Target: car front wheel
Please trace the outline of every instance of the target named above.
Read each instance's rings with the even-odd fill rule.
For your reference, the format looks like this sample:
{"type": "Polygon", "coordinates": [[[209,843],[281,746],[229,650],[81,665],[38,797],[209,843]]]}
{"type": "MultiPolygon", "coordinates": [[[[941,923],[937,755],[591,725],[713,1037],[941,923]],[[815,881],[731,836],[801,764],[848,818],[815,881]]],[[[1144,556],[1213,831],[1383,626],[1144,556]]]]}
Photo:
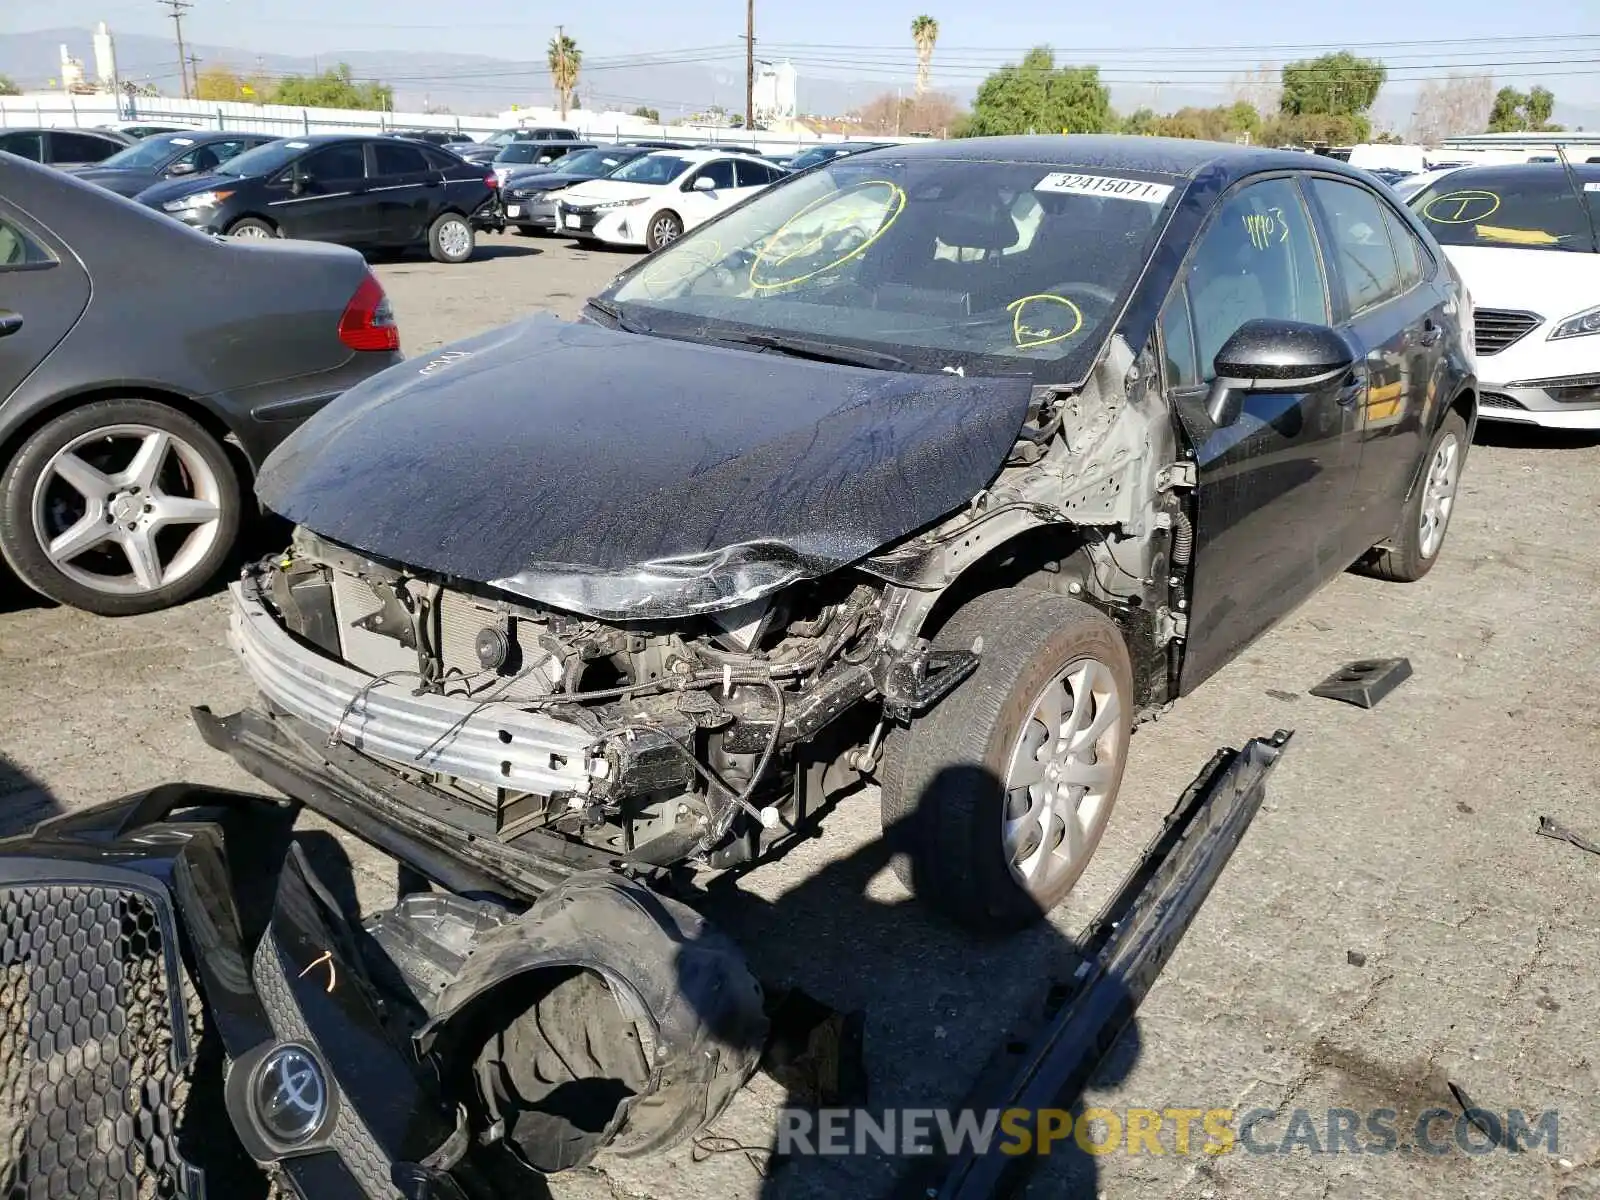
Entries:
{"type": "Polygon", "coordinates": [[[654,215],[651,219],[646,231],[646,249],[653,252],[681,237],[684,231],[683,221],[675,212],[664,211],[654,215]]]}
{"type": "Polygon", "coordinates": [[[443,263],[461,263],[471,258],[475,249],[475,234],[467,219],[455,213],[446,213],[437,218],[430,228],[428,238],[429,251],[434,260],[443,263]]]}
{"type": "Polygon", "coordinates": [[[939,705],[890,737],[881,776],[883,825],[900,878],[922,899],[965,925],[983,929],[1015,929],[1036,920],[1064,900],[1087,865],[1104,832],[1119,789],[1131,730],[1132,674],[1129,654],[1117,625],[1086,603],[1050,593],[1004,590],[977,597],[956,614],[936,638],[937,648],[977,652],[980,665],[939,705]]]}
{"type": "Polygon", "coordinates": [[[105,616],[131,615],[163,609],[191,597],[213,577],[232,549],[240,524],[241,502],[238,477],[223,447],[199,424],[168,406],[142,398],[92,402],[50,420],[26,440],[0,476],[0,552],[21,580],[50,599],[105,616]]]}

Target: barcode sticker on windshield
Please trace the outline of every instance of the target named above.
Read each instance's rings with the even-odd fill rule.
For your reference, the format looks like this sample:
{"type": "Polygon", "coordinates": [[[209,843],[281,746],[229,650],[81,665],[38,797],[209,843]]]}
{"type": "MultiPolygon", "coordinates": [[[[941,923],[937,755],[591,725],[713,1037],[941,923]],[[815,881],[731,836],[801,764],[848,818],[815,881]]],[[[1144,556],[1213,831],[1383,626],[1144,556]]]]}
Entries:
{"type": "Polygon", "coordinates": [[[1035,186],[1035,191],[1104,196],[1134,200],[1154,204],[1164,203],[1172,191],[1172,185],[1115,177],[1059,172],[1045,175],[1035,186]]]}

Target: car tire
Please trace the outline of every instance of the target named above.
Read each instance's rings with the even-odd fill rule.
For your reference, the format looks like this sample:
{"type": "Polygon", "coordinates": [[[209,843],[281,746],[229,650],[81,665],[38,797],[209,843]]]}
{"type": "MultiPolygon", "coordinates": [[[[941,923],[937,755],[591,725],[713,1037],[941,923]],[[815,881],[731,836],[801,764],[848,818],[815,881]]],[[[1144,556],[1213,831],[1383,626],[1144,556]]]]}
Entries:
{"type": "Polygon", "coordinates": [[[431,257],[438,262],[452,264],[465,262],[471,258],[475,250],[475,233],[469,220],[457,213],[447,212],[435,219],[428,232],[428,246],[431,257]]]}
{"type": "Polygon", "coordinates": [[[1448,529],[1469,444],[1466,424],[1460,413],[1451,410],[1431,439],[1419,479],[1403,508],[1398,532],[1387,543],[1371,551],[1357,566],[1361,572],[1391,582],[1416,582],[1428,574],[1437,560],[1448,529]]]}
{"type": "Polygon", "coordinates": [[[882,822],[896,872],[916,896],[963,925],[988,932],[1018,929],[1035,921],[1066,898],[1095,851],[1114,805],[1127,755],[1133,704],[1131,660],[1121,632],[1111,620],[1084,602],[1051,593],[1004,589],[978,597],[959,610],[934,640],[938,649],[978,650],[977,670],[936,706],[887,738],[880,775],[882,822]],[[1007,789],[1006,782],[1033,774],[1038,782],[1007,789]],[[1069,840],[1063,808],[1069,804],[1075,835],[1069,840]],[[1043,721],[1056,709],[1062,714],[1053,731],[1043,721]],[[1064,790],[1059,781],[1079,777],[1064,790]]]}
{"type": "Polygon", "coordinates": [[[232,238],[251,239],[276,238],[280,235],[278,231],[270,222],[259,218],[247,217],[236,221],[227,228],[225,236],[232,238]]]}
{"type": "Polygon", "coordinates": [[[646,228],[646,249],[651,252],[656,251],[681,237],[684,231],[682,219],[672,210],[664,210],[653,215],[646,228]]]}
{"type": "Polygon", "coordinates": [[[51,600],[105,616],[133,615],[167,608],[191,597],[213,578],[235,547],[243,506],[238,476],[224,447],[203,426],[169,406],[150,400],[129,398],[95,401],[52,418],[26,439],[0,474],[0,554],[23,582],[51,600]],[[128,548],[142,549],[143,579],[128,548]],[[64,535],[81,528],[80,542],[63,544],[64,535]]]}

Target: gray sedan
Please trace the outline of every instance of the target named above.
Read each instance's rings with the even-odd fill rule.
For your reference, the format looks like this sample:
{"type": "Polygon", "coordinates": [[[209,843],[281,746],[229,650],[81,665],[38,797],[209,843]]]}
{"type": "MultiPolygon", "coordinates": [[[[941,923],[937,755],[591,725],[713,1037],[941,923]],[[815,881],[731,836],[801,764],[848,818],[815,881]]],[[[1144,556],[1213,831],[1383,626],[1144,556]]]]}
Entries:
{"type": "Polygon", "coordinates": [[[249,481],[260,462],[297,425],[350,386],[400,360],[398,334],[383,290],[355,250],[303,243],[225,243],[67,175],[0,152],[0,555],[22,581],[50,599],[110,616],[146,612],[177,603],[203,587],[228,557],[245,512],[249,481]]]}

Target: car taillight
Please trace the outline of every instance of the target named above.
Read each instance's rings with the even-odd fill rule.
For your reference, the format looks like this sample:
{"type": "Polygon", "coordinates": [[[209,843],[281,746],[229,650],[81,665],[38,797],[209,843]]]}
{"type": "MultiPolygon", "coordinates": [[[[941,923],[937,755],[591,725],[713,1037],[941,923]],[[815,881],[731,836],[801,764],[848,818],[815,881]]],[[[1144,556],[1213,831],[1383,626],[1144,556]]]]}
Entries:
{"type": "Polygon", "coordinates": [[[492,188],[497,188],[499,185],[499,181],[498,176],[491,174],[485,178],[485,183],[492,188]]]}
{"type": "Polygon", "coordinates": [[[339,321],[338,332],[341,341],[352,349],[360,351],[396,351],[400,349],[400,341],[391,306],[377,278],[369,272],[347,305],[339,321]]]}

